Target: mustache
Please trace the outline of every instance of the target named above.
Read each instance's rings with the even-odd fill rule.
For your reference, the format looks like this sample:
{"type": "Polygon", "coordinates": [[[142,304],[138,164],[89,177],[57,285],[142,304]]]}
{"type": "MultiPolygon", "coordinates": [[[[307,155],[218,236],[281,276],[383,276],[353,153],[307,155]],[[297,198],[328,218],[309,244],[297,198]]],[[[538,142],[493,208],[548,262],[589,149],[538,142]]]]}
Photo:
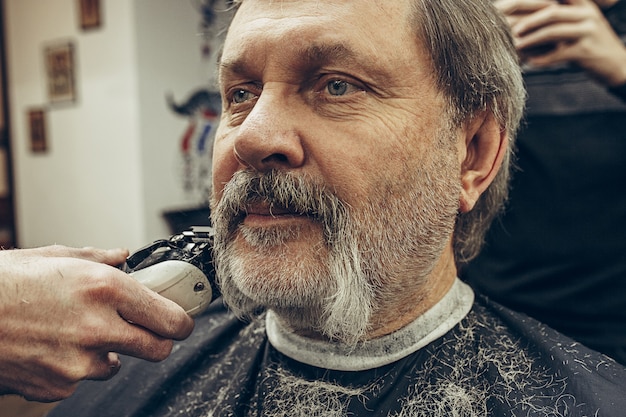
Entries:
{"type": "Polygon", "coordinates": [[[347,216],[348,206],[325,186],[309,177],[282,171],[274,170],[263,173],[251,170],[237,171],[224,188],[221,199],[215,205],[214,225],[228,225],[229,232],[233,232],[245,217],[249,207],[260,204],[267,206],[270,211],[286,211],[299,215],[307,216],[325,226],[325,234],[329,237],[335,234],[347,216]]]}

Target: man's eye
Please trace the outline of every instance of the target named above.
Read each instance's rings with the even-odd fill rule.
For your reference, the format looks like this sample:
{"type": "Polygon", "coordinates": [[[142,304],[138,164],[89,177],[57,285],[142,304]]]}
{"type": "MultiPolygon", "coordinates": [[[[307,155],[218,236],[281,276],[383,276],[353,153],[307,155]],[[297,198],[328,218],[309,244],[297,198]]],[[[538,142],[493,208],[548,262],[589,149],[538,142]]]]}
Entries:
{"type": "Polygon", "coordinates": [[[253,98],[254,96],[252,92],[242,89],[241,89],[234,91],[234,92],[232,96],[232,102],[236,104],[241,104],[253,98]]]}
{"type": "Polygon", "coordinates": [[[349,88],[349,84],[345,81],[341,80],[333,80],[328,82],[327,86],[327,90],[329,94],[335,96],[339,96],[343,95],[347,93],[349,88]]]}

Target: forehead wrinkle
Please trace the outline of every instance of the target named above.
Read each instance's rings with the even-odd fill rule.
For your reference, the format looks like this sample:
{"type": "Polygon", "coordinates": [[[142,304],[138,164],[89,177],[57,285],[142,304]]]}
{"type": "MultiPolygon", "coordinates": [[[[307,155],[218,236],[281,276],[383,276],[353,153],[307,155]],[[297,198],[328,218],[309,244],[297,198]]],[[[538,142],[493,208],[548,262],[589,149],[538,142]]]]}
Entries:
{"type": "Polygon", "coordinates": [[[267,70],[276,70],[294,76],[311,76],[328,65],[328,70],[351,75],[368,83],[378,85],[383,81],[397,84],[405,82],[397,72],[399,66],[409,67],[414,65],[406,59],[413,51],[414,45],[407,45],[407,40],[418,43],[410,19],[413,0],[399,0],[382,3],[378,0],[364,0],[361,8],[357,2],[336,2],[329,0],[246,0],[235,16],[226,39],[223,60],[219,62],[221,80],[227,80],[229,76],[235,78],[262,81],[267,70]],[[372,27],[372,22],[382,18],[387,23],[382,31],[372,27]],[[359,12],[359,19],[354,18],[355,10],[359,12]],[[397,41],[403,41],[401,47],[397,41]]]}
{"type": "MultiPolygon", "coordinates": [[[[326,42],[317,42],[294,47],[293,58],[283,59],[281,64],[283,68],[294,72],[308,74],[316,71],[325,66],[337,65],[339,70],[344,69],[348,71],[355,69],[375,77],[384,77],[389,79],[390,75],[389,71],[376,60],[368,57],[367,52],[360,52],[343,42],[330,41],[326,42]]],[[[267,55],[260,60],[257,55],[250,56],[245,50],[242,54],[219,60],[218,65],[220,75],[224,71],[235,76],[250,77],[256,74],[255,78],[261,76],[260,72],[264,71],[259,67],[264,67],[267,62],[267,55]]],[[[271,47],[265,50],[272,50],[271,47]]]]}

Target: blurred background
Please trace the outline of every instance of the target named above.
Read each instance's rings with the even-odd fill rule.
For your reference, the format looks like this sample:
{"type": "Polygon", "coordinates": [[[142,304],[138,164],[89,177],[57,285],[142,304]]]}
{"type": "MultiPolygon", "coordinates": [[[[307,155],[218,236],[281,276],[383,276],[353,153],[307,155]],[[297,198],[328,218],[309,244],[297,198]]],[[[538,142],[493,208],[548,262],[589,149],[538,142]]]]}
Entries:
{"type": "Polygon", "coordinates": [[[206,207],[210,169],[210,145],[217,118],[215,111],[215,65],[219,39],[228,20],[224,2],[203,0],[3,0],[2,5],[2,72],[0,126],[0,244],[4,247],[32,247],[56,243],[73,246],[126,247],[132,250],[158,238],[166,237],[176,228],[174,216],[206,207]]]}

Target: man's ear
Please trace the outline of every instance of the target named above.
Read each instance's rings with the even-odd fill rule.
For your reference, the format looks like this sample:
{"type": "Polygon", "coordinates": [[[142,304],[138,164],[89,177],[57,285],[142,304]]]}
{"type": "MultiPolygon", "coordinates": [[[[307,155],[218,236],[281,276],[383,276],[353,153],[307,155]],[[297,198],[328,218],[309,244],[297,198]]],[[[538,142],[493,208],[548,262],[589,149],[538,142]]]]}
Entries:
{"type": "Polygon", "coordinates": [[[480,195],[485,191],[496,175],[507,151],[508,141],[508,136],[505,129],[502,129],[491,112],[485,111],[465,124],[464,143],[459,141],[459,154],[461,161],[461,179],[462,189],[459,206],[460,212],[464,213],[470,211],[474,206],[480,195]]]}

